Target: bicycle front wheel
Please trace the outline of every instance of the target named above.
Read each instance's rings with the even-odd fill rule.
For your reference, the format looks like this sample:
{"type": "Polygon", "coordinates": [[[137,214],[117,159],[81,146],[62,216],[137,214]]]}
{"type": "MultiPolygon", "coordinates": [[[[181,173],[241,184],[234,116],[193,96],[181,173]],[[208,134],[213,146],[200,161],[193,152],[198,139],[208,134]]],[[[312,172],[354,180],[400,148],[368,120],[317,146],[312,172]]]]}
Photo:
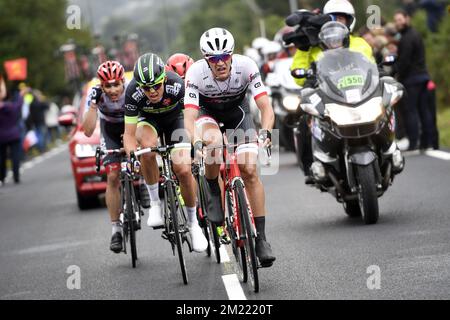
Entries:
{"type": "Polygon", "coordinates": [[[178,210],[176,205],[175,194],[175,187],[171,182],[167,182],[166,186],[167,190],[167,198],[170,209],[170,214],[172,222],[175,242],[179,259],[183,281],[186,286],[188,283],[188,279],[185,262],[183,254],[182,240],[179,228],[178,217],[178,210]]]}
{"type": "Polygon", "coordinates": [[[136,268],[137,255],[136,240],[136,232],[134,220],[135,220],[135,210],[134,203],[132,199],[133,194],[131,188],[133,187],[131,180],[127,179],[125,183],[126,213],[126,218],[128,222],[130,244],[131,253],[132,267],[136,268]]]}
{"type": "Polygon", "coordinates": [[[244,243],[245,249],[245,254],[248,267],[248,272],[250,276],[251,283],[256,294],[259,290],[258,266],[255,247],[255,242],[256,236],[254,232],[250,217],[246,194],[245,193],[243,184],[238,180],[237,180],[235,185],[236,189],[236,193],[238,206],[238,212],[241,218],[241,225],[243,232],[245,235],[244,243]]]}

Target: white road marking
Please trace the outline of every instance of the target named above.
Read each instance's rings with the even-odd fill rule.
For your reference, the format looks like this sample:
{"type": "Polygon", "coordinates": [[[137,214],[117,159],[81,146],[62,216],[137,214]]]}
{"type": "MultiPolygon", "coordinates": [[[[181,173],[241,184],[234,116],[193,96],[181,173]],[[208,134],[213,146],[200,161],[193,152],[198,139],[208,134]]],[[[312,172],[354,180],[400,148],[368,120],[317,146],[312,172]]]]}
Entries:
{"type": "MultiPolygon", "coordinates": [[[[225,245],[221,245],[219,248],[219,251],[221,260],[221,264],[230,262],[230,258],[227,251],[224,246],[225,245]]],[[[215,255],[215,251],[214,249],[214,253],[215,255]]]]}
{"type": "Polygon", "coordinates": [[[438,150],[430,150],[432,151],[427,151],[424,153],[428,156],[429,156],[443,160],[450,161],[450,153],[438,150]]]}
{"type": "Polygon", "coordinates": [[[222,276],[222,279],[224,283],[227,293],[229,300],[247,300],[247,299],[244,293],[237,275],[235,274],[229,274],[231,275],[226,275],[222,276]]]}

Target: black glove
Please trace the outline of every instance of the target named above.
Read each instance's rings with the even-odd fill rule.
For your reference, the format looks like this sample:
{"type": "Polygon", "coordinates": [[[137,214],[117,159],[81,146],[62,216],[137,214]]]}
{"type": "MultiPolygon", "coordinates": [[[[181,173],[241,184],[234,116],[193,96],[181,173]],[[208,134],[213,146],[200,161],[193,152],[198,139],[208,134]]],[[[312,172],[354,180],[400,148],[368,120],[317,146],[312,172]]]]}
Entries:
{"type": "Polygon", "coordinates": [[[193,148],[193,158],[196,159],[197,159],[198,155],[198,152],[202,153],[204,145],[203,141],[199,140],[198,140],[194,143],[193,148]]]}
{"type": "Polygon", "coordinates": [[[265,142],[268,138],[271,143],[272,139],[272,135],[270,131],[266,129],[262,129],[259,131],[259,135],[258,140],[265,142]]]}
{"type": "Polygon", "coordinates": [[[91,101],[98,105],[102,96],[103,92],[101,88],[97,86],[95,87],[93,87],[91,93],[91,101]]]}

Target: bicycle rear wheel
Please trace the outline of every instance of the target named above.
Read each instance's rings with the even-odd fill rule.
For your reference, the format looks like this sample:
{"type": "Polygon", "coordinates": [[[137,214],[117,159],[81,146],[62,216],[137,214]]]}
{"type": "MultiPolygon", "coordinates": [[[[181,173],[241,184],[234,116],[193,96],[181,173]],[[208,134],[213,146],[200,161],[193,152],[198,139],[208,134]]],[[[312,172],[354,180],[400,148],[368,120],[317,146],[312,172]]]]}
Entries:
{"type": "Polygon", "coordinates": [[[256,294],[259,290],[258,266],[255,247],[255,240],[256,236],[254,233],[250,218],[250,213],[248,207],[246,195],[244,189],[244,187],[241,182],[237,180],[235,185],[236,189],[236,194],[238,198],[238,211],[240,215],[241,219],[241,225],[245,235],[244,243],[245,249],[245,254],[249,272],[251,283],[256,294]]]}
{"type": "Polygon", "coordinates": [[[170,209],[170,215],[172,220],[174,235],[174,239],[176,244],[180,265],[183,281],[186,286],[188,283],[188,279],[185,262],[183,254],[182,240],[179,228],[178,219],[178,212],[176,204],[175,195],[175,186],[171,182],[167,182],[166,185],[167,199],[170,209]]]}

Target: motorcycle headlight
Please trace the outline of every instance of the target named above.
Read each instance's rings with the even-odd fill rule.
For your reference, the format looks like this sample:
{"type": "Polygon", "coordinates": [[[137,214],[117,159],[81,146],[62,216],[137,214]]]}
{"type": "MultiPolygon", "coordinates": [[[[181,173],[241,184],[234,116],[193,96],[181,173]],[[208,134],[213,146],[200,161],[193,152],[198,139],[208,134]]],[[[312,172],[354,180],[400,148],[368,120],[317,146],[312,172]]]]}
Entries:
{"type": "Polygon", "coordinates": [[[326,104],[326,112],[331,119],[339,126],[345,126],[362,124],[369,123],[376,121],[379,117],[383,115],[384,111],[382,104],[382,97],[376,97],[355,108],[352,108],[335,104],[326,104]]]}
{"type": "Polygon", "coordinates": [[[87,144],[77,144],[75,147],[75,153],[76,157],[81,158],[95,157],[96,151],[96,147],[98,146],[87,144]]]}
{"type": "Polygon", "coordinates": [[[290,95],[291,96],[286,96],[283,100],[283,106],[289,111],[296,111],[300,103],[300,99],[298,96],[290,95]]]}

